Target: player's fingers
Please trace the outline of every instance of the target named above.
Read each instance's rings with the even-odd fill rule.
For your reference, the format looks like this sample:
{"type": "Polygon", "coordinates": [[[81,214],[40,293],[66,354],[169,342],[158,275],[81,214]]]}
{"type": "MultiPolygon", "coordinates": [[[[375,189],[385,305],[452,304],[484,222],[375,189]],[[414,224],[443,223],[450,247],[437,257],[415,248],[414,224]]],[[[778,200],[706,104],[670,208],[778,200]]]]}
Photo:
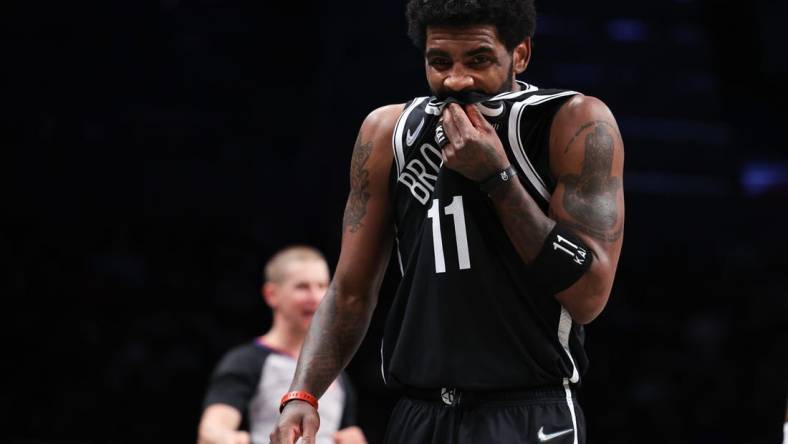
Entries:
{"type": "Polygon", "coordinates": [[[302,435],[301,435],[303,444],[315,444],[317,431],[319,427],[319,418],[315,415],[311,415],[304,417],[302,423],[302,435]]]}
{"type": "Polygon", "coordinates": [[[274,430],[271,434],[269,438],[271,444],[294,444],[296,440],[300,435],[297,429],[291,425],[285,425],[279,424],[274,430]]]}
{"type": "Polygon", "coordinates": [[[446,124],[444,119],[442,117],[436,130],[436,140],[439,146],[441,154],[441,166],[445,165],[450,166],[451,164],[450,159],[454,156],[455,150],[455,146],[449,138],[448,134],[445,129],[446,124]]]}
{"type": "Polygon", "coordinates": [[[465,111],[471,124],[478,130],[483,131],[489,131],[493,129],[489,123],[484,117],[481,113],[477,105],[473,104],[465,105],[465,111]]]}
{"type": "Polygon", "coordinates": [[[445,137],[452,143],[461,143],[461,136],[456,126],[454,117],[447,107],[443,112],[442,125],[445,137]]]}
{"type": "Polygon", "coordinates": [[[450,165],[451,160],[454,156],[455,152],[454,146],[450,143],[448,143],[442,148],[441,153],[442,161],[442,165],[450,165]]]}
{"type": "Polygon", "coordinates": [[[461,106],[455,103],[452,103],[447,107],[452,118],[454,124],[460,135],[465,138],[469,137],[472,135],[474,128],[465,112],[461,106]]]}

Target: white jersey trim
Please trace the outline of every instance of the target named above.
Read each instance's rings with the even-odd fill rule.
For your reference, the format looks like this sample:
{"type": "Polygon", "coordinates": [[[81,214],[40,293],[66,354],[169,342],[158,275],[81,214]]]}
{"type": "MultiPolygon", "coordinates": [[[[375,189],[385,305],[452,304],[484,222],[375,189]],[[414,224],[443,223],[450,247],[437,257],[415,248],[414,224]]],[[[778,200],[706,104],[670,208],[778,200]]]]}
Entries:
{"type": "Polygon", "coordinates": [[[534,92],[540,89],[537,87],[518,80],[517,83],[523,88],[519,91],[513,92],[508,92],[499,94],[491,99],[489,101],[512,99],[518,97],[527,93],[534,92]]]}
{"type": "Polygon", "coordinates": [[[384,349],[383,351],[384,343],[384,339],[381,339],[380,352],[380,360],[381,364],[380,366],[381,374],[384,385],[388,385],[387,384],[384,365],[385,367],[384,354],[384,349]]]}
{"type": "Polygon", "coordinates": [[[413,101],[402,113],[399,117],[395,125],[392,142],[392,146],[394,150],[394,156],[397,168],[397,175],[401,174],[405,164],[405,156],[403,144],[403,133],[409,116],[413,109],[420,105],[425,100],[429,97],[420,97],[413,100],[413,101]]]}
{"type": "Polygon", "coordinates": [[[543,95],[535,94],[519,102],[513,104],[509,117],[508,134],[509,142],[518,164],[532,185],[545,201],[549,202],[551,194],[547,189],[545,182],[540,176],[528,157],[521,137],[521,120],[522,114],[527,106],[536,105],[558,98],[578,94],[576,91],[564,91],[564,92],[548,95],[543,95]]]}
{"type": "Polygon", "coordinates": [[[394,225],[395,235],[394,240],[395,240],[397,256],[398,260],[399,267],[401,274],[401,276],[404,276],[404,270],[401,252],[400,249],[398,235],[398,229],[395,223],[394,225]]]}
{"type": "Polygon", "coordinates": [[[573,321],[569,313],[565,308],[561,307],[561,311],[558,328],[558,339],[564,351],[569,358],[573,368],[572,375],[569,381],[576,384],[580,379],[578,370],[569,348],[569,335],[571,331],[573,321]]]}
{"type": "Polygon", "coordinates": [[[566,400],[570,411],[574,433],[574,437],[573,444],[578,444],[578,432],[576,416],[571,390],[569,386],[569,381],[564,377],[563,384],[566,395],[566,400]]]}

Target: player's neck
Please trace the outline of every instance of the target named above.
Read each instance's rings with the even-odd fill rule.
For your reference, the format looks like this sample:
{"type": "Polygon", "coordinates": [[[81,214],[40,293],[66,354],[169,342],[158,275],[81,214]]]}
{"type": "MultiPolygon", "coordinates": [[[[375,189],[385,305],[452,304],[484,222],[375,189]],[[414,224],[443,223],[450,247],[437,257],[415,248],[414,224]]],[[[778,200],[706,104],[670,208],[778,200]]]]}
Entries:
{"type": "Polygon", "coordinates": [[[514,77],[512,82],[512,86],[511,88],[512,92],[518,92],[523,90],[522,84],[517,81],[519,80],[515,77],[514,77]]]}
{"type": "Polygon", "coordinates": [[[271,329],[264,335],[260,339],[265,345],[277,350],[284,352],[294,357],[298,357],[302,345],[306,334],[289,329],[285,326],[275,322],[271,329]]]}

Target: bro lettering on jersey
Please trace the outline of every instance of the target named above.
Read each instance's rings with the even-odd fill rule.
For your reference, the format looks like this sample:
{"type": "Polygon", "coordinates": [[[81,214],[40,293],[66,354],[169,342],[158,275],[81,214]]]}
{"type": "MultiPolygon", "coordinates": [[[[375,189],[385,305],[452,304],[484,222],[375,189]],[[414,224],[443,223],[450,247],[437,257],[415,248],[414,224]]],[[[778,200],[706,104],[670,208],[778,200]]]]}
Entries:
{"type": "Polygon", "coordinates": [[[432,195],[438,177],[438,173],[442,164],[442,158],[441,151],[436,147],[428,143],[423,143],[418,149],[418,154],[408,162],[404,169],[399,176],[398,181],[408,187],[412,195],[421,203],[426,205],[432,195]]]}

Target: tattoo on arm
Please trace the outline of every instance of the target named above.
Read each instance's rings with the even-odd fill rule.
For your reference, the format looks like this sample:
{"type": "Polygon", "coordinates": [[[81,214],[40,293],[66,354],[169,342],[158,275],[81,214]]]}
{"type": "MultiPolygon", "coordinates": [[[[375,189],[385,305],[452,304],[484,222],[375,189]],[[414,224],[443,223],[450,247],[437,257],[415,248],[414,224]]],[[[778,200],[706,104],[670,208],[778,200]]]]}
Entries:
{"type": "Polygon", "coordinates": [[[611,177],[614,153],[615,133],[610,130],[611,125],[601,121],[594,121],[583,124],[564,151],[567,152],[574,141],[583,131],[592,128],[585,138],[585,147],[584,158],[580,174],[565,174],[559,178],[559,182],[564,184],[565,188],[563,203],[565,210],[576,222],[563,221],[574,228],[600,240],[611,242],[617,240],[623,232],[623,226],[617,227],[619,216],[616,195],[622,186],[621,177],[611,177]]]}
{"type": "Polygon", "coordinates": [[[578,232],[582,232],[602,241],[609,242],[614,242],[618,240],[623,233],[623,223],[619,228],[612,232],[608,231],[598,230],[583,224],[568,220],[564,218],[556,218],[556,220],[561,222],[565,226],[578,232]]]}
{"type": "Polygon", "coordinates": [[[337,295],[336,288],[332,285],[328,290],[320,309],[313,320],[313,324],[304,343],[296,375],[295,380],[301,383],[307,382],[310,389],[314,390],[313,394],[318,395],[324,392],[350,360],[360,344],[368,327],[374,305],[364,304],[341,304],[340,299],[337,295]]]}
{"type": "MultiPolygon", "coordinates": [[[[370,293],[365,293],[352,285],[339,286],[333,280],[313,319],[301,351],[293,387],[305,387],[317,396],[321,395],[351,359],[364,337],[369,325],[376,300],[370,293]]],[[[373,145],[372,140],[364,142],[359,134],[352,156],[350,171],[350,190],[343,219],[343,229],[354,233],[364,226],[363,221],[367,214],[370,197],[370,173],[368,164],[373,145]]]]}
{"type": "Polygon", "coordinates": [[[583,133],[588,128],[595,125],[599,126],[600,125],[605,125],[613,129],[614,127],[607,122],[599,120],[591,121],[584,124],[578,129],[564,149],[564,153],[567,153],[579,135],[583,133]]]}
{"type": "Polygon", "coordinates": [[[553,222],[549,218],[534,216],[543,214],[539,207],[522,187],[500,187],[494,202],[501,221],[508,236],[520,256],[526,264],[530,264],[542,248],[545,239],[554,226],[553,222]]]}
{"type": "Polygon", "coordinates": [[[346,206],[343,221],[343,230],[348,229],[355,234],[362,225],[362,221],[367,211],[367,204],[371,194],[368,192],[369,182],[369,172],[366,165],[371,153],[372,146],[372,142],[362,143],[360,134],[356,141],[352,157],[350,175],[351,185],[350,194],[346,206]]]}

